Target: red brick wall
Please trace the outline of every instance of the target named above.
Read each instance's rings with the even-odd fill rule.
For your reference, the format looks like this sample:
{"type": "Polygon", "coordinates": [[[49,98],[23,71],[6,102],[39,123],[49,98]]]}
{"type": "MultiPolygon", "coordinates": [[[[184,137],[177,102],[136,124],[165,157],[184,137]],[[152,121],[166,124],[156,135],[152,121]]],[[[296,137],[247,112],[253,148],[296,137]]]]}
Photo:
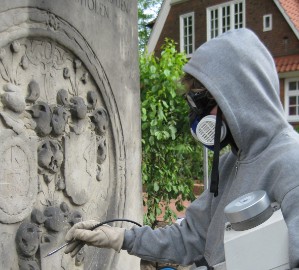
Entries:
{"type": "Polygon", "coordinates": [[[268,48],[274,57],[279,56],[290,55],[299,53],[299,42],[293,31],[274,2],[273,0],[262,0],[264,1],[256,0],[246,0],[246,26],[254,31],[264,43],[268,48]],[[263,32],[263,16],[268,14],[272,14],[272,31],[263,32]]]}
{"type": "MultiPolygon", "coordinates": [[[[272,0],[246,0],[246,27],[251,29],[260,37],[271,52],[274,57],[279,56],[295,54],[299,54],[299,41],[279,10],[278,8],[272,0]],[[267,32],[263,32],[263,15],[267,14],[272,14],[273,30],[267,32]]],[[[196,48],[206,41],[207,34],[206,31],[206,8],[212,6],[227,2],[229,1],[217,0],[191,0],[171,6],[169,14],[156,47],[157,55],[160,51],[159,49],[164,42],[166,37],[173,39],[179,44],[177,48],[179,51],[180,33],[180,29],[179,20],[181,15],[191,12],[194,12],[195,24],[195,46],[196,48]]]]}

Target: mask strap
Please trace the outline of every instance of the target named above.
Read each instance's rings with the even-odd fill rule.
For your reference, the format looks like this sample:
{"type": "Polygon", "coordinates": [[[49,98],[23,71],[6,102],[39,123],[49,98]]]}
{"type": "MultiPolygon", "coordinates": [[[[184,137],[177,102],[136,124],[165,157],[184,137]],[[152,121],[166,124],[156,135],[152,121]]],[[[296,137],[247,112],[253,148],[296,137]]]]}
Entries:
{"type": "Polygon", "coordinates": [[[214,197],[218,197],[219,174],[219,164],[220,144],[221,133],[222,121],[222,112],[219,106],[218,106],[216,118],[215,132],[214,145],[214,153],[212,167],[211,175],[211,179],[210,192],[214,193],[214,197]]]}

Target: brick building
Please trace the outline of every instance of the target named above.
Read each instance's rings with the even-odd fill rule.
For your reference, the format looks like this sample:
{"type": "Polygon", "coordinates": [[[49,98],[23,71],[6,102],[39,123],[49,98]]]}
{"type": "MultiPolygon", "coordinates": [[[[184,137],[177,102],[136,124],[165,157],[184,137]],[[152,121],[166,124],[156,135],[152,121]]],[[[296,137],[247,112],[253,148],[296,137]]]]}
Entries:
{"type": "Polygon", "coordinates": [[[299,127],[299,0],[235,0],[231,1],[215,0],[164,0],[160,11],[155,23],[149,40],[148,47],[149,52],[153,51],[158,55],[161,46],[164,42],[166,37],[175,40],[180,51],[185,51],[189,58],[196,48],[208,40],[217,36],[222,33],[232,29],[245,27],[254,31],[264,43],[274,57],[280,80],[280,94],[287,118],[295,127],[299,127]]]}

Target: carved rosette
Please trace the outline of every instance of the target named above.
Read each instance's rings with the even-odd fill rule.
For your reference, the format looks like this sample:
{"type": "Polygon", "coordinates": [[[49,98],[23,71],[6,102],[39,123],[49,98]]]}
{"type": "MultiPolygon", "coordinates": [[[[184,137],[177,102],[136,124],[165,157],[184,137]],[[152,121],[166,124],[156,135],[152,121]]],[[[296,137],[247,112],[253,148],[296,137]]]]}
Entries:
{"type": "MultiPolygon", "coordinates": [[[[85,259],[85,250],[81,251],[74,260],[61,254],[58,261],[54,258],[43,259],[46,254],[62,243],[66,232],[73,224],[81,220],[98,217],[102,219],[115,214],[120,218],[124,205],[123,193],[125,182],[125,154],[121,127],[117,108],[105,73],[96,57],[90,62],[94,54],[85,57],[81,47],[71,47],[74,38],[79,42],[85,42],[74,29],[53,14],[33,9],[32,18],[25,24],[39,33],[36,37],[24,37],[22,31],[7,43],[0,42],[0,179],[0,223],[13,226],[16,235],[14,244],[16,248],[17,259],[20,269],[50,269],[54,265],[61,265],[56,269],[89,269],[85,259]],[[59,39],[60,35],[65,32],[69,33],[70,40],[59,39]],[[112,203],[114,211],[109,213],[113,208],[109,207],[112,203]],[[77,53],[84,59],[78,58],[77,53]],[[63,47],[64,42],[69,45],[63,47]]],[[[102,257],[105,264],[109,268],[113,260],[111,253],[107,252],[102,257]]],[[[0,256],[5,254],[4,247],[0,246],[0,256]]],[[[28,10],[17,10],[27,15],[28,10]]],[[[10,16],[13,10],[1,16],[10,16]]],[[[87,52],[89,47],[85,44],[87,52]]]]}
{"type": "Polygon", "coordinates": [[[1,144],[0,153],[0,186],[1,190],[0,197],[0,221],[3,223],[13,223],[24,220],[30,213],[37,198],[37,174],[36,153],[31,151],[31,149],[36,147],[34,142],[28,138],[21,136],[16,136],[14,132],[8,129],[0,132],[0,140],[1,144]]]}

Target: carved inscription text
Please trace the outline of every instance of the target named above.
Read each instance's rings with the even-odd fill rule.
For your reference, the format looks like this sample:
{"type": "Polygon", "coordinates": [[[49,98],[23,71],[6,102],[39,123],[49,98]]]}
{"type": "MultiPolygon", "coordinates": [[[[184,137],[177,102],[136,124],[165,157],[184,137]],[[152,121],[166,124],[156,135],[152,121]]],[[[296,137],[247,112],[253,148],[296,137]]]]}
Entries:
{"type": "Polygon", "coordinates": [[[122,11],[128,14],[130,9],[128,1],[122,0],[76,0],[76,2],[80,4],[82,7],[86,8],[92,12],[96,13],[98,15],[106,18],[111,19],[111,11],[109,7],[110,6],[112,5],[116,7],[122,11]]]}

